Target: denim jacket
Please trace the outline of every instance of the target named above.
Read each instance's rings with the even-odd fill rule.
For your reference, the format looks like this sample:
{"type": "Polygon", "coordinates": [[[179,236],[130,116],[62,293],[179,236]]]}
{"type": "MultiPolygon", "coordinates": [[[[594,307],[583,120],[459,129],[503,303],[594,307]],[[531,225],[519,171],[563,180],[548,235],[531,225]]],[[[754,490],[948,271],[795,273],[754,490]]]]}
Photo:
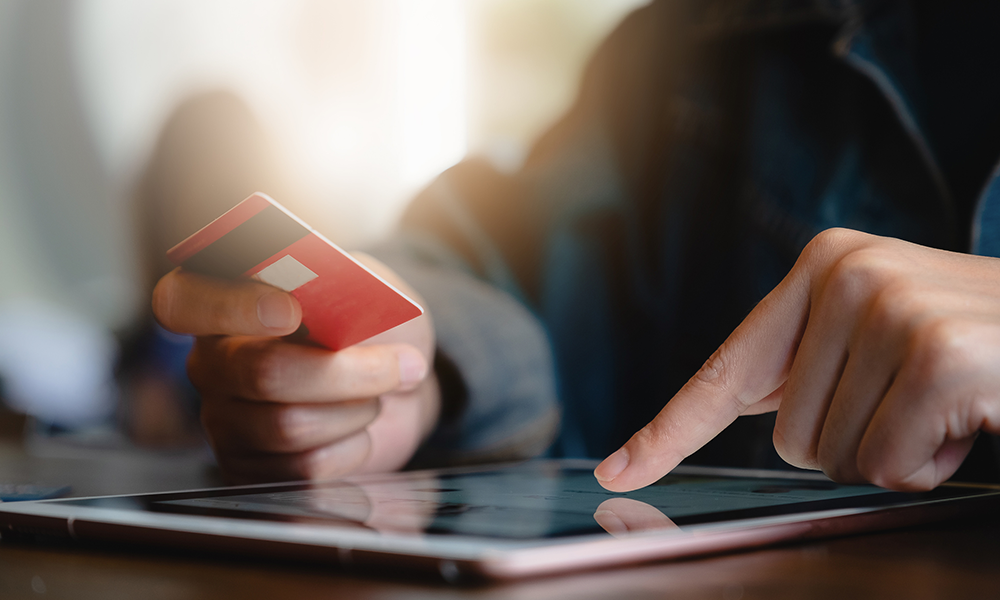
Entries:
{"type": "MultiPolygon", "coordinates": [[[[976,193],[957,197],[925,127],[927,110],[921,85],[913,7],[908,2],[663,0],[629,15],[592,57],[572,109],[536,142],[522,169],[503,174],[482,159],[468,159],[443,174],[409,206],[397,236],[377,251],[424,295],[436,325],[445,408],[440,425],[420,453],[417,462],[462,462],[538,455],[604,457],[651,419],[750,311],[787,273],[805,244],[819,231],[837,225],[932,246],[1000,257],[1000,170],[985,168],[976,193]]],[[[774,416],[742,417],[691,460],[757,467],[782,466],[770,442],[774,416]]]]}

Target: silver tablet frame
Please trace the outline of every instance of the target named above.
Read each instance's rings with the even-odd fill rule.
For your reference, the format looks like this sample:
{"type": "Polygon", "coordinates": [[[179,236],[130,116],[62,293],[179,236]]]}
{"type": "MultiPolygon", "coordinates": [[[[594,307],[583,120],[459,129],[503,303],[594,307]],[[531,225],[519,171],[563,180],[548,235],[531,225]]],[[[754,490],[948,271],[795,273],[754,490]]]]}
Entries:
{"type": "MultiPolygon", "coordinates": [[[[621,538],[600,534],[532,540],[512,540],[456,535],[413,535],[309,524],[78,506],[55,500],[0,504],[0,536],[6,540],[40,535],[153,547],[192,548],[204,551],[318,561],[346,566],[396,566],[439,573],[445,580],[454,581],[468,577],[505,580],[560,572],[629,564],[765,546],[777,543],[896,528],[968,515],[999,506],[1000,486],[946,485],[977,490],[974,496],[908,502],[892,505],[825,510],[684,526],[680,529],[637,533],[621,538]]],[[[796,479],[829,481],[819,473],[680,467],[674,473],[686,475],[796,479]]],[[[390,478],[478,472],[512,466],[510,465],[414,472],[346,478],[353,483],[390,478]]],[[[239,490],[253,491],[308,482],[285,483],[100,497],[93,498],[135,498],[173,493],[206,493],[239,490]]],[[[596,464],[590,461],[546,461],[557,467],[593,468],[596,464]]]]}

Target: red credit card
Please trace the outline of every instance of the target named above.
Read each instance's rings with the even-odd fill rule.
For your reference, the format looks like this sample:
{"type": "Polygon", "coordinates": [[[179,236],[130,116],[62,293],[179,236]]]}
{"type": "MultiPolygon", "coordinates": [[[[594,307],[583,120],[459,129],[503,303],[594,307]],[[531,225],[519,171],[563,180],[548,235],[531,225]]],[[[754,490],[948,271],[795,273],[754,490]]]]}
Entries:
{"type": "Polygon", "coordinates": [[[303,310],[302,325],[307,339],[334,350],[345,348],[424,314],[419,305],[306,224],[265,194],[256,193],[169,250],[166,255],[170,261],[188,270],[222,278],[252,278],[287,291],[298,299],[303,310]]]}

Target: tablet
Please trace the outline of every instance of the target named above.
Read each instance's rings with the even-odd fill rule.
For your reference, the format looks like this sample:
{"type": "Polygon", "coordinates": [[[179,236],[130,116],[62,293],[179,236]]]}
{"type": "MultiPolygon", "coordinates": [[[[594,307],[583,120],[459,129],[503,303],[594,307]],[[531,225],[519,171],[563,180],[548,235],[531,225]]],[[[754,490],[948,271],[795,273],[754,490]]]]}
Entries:
{"type": "Polygon", "coordinates": [[[0,533],[5,541],[45,536],[267,556],[359,566],[376,566],[434,571],[450,582],[468,578],[503,579],[696,555],[802,539],[903,526],[964,515],[996,507],[1000,488],[949,484],[927,493],[898,493],[870,486],[842,486],[810,473],[680,467],[650,487],[624,494],[607,492],[592,477],[596,462],[564,460],[501,465],[486,468],[418,471],[326,481],[257,485],[177,492],[23,502],[0,505],[0,533]]]}

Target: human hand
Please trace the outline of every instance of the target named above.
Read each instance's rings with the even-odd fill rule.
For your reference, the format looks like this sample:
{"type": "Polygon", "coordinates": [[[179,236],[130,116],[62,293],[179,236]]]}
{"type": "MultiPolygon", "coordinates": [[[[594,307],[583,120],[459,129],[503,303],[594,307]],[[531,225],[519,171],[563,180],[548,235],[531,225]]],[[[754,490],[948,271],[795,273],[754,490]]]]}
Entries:
{"type": "MultiPolygon", "coordinates": [[[[428,313],[359,344],[337,352],[295,343],[281,337],[295,332],[301,320],[301,308],[293,296],[275,288],[251,280],[227,281],[176,269],[160,279],[153,293],[153,310],[160,323],[169,330],[198,336],[188,362],[188,374],[202,396],[201,420],[225,477],[235,483],[275,480],[331,478],[349,473],[395,470],[405,465],[436,422],[440,403],[438,387],[431,368],[435,339],[428,313]]],[[[357,259],[415,299],[415,293],[385,266],[368,255],[355,254],[357,259]]]]}
{"type": "Polygon", "coordinates": [[[625,491],[651,484],[716,435],[740,415],[778,410],[773,438],[778,454],[791,465],[822,471],[841,482],[869,482],[895,490],[931,490],[954,473],[968,453],[979,430],[1000,434],[1000,260],[943,251],[843,229],[832,229],[819,234],[805,249],[787,277],[766,297],[656,417],[594,471],[599,480],[608,490],[625,491]]]}
{"type": "Polygon", "coordinates": [[[641,501],[624,497],[615,497],[602,502],[594,514],[595,521],[608,533],[617,538],[627,537],[632,534],[656,531],[673,530],[680,529],[672,520],[655,507],[641,501]]]}
{"type": "Polygon", "coordinates": [[[309,505],[314,510],[339,519],[343,519],[382,533],[417,534],[425,532],[432,522],[439,507],[441,481],[436,477],[419,474],[404,478],[374,479],[360,477],[349,477],[328,486],[319,486],[309,491],[309,505]]]}

